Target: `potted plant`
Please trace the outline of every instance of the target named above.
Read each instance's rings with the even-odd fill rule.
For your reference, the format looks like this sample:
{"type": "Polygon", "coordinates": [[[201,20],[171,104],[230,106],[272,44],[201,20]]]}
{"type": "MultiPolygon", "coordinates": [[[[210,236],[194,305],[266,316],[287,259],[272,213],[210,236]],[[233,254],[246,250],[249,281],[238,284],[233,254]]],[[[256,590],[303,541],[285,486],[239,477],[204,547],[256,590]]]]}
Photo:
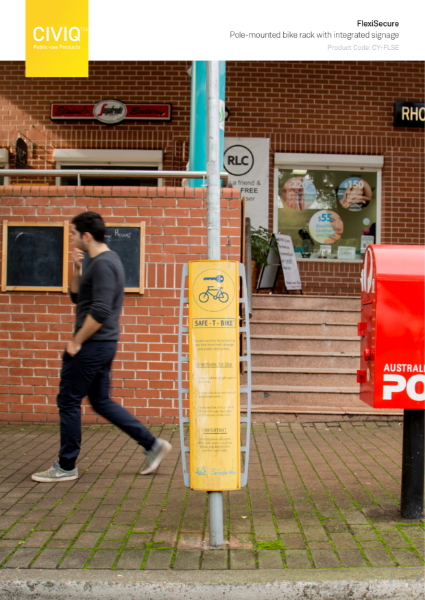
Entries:
{"type": "Polygon", "coordinates": [[[252,285],[252,292],[256,291],[257,280],[260,272],[261,267],[267,265],[267,260],[270,248],[270,241],[272,234],[268,232],[269,231],[261,226],[258,228],[251,227],[251,255],[252,285]]]}

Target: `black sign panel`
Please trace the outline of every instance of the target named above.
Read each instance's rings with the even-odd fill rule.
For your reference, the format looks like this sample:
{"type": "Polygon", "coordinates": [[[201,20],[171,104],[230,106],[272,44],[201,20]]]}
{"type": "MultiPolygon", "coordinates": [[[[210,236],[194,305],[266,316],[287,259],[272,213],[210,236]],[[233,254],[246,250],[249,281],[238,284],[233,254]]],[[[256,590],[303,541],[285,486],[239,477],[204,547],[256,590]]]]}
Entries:
{"type": "Polygon", "coordinates": [[[7,233],[7,275],[6,286],[36,287],[63,287],[63,260],[64,230],[63,226],[58,227],[42,226],[9,226],[7,233]]]}
{"type": "Polygon", "coordinates": [[[16,139],[15,154],[15,169],[26,169],[28,165],[28,150],[26,142],[21,138],[16,139]]]}
{"type": "MultiPolygon", "coordinates": [[[[141,235],[140,226],[130,227],[108,226],[105,238],[105,242],[112,251],[116,252],[122,261],[125,273],[125,288],[140,288],[140,257],[141,235]]],[[[86,253],[83,264],[83,268],[89,264],[91,258],[86,253]]]]}
{"type": "Polygon", "coordinates": [[[399,101],[395,103],[394,110],[394,127],[408,127],[425,128],[425,103],[421,102],[411,102],[399,101]]]}

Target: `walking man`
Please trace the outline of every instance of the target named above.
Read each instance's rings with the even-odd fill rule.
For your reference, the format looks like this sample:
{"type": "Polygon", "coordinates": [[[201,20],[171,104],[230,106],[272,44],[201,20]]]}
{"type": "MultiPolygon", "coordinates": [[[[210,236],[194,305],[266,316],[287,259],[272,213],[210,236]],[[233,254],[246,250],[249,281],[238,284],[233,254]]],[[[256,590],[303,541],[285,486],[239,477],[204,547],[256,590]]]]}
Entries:
{"type": "Polygon", "coordinates": [[[119,320],[124,294],[125,279],[123,266],[117,254],[110,250],[104,241],[106,228],[101,216],[93,212],[85,212],[74,217],[71,224],[71,233],[75,247],[73,253],[74,268],[71,286],[71,299],[77,306],[75,332],[64,353],[59,392],[57,397],[60,419],[60,448],[58,460],[46,471],[32,475],[33,480],[39,482],[73,481],[79,477],[76,463],[81,447],[81,402],[87,395],[91,404],[98,413],[125,432],[144,448],[146,461],[141,474],[146,475],[155,471],[172,448],[167,441],[157,438],[124,408],[110,399],[109,394],[111,364],[116,352],[119,335],[119,320]],[[91,260],[82,275],[82,265],[85,251],[89,254],[91,260]]]}

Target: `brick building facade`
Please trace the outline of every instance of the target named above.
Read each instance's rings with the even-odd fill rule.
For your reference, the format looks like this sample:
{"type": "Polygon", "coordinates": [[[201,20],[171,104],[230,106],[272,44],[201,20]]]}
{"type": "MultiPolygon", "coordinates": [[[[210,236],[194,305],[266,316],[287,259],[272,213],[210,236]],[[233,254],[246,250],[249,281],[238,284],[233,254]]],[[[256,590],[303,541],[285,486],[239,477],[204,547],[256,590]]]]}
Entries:
{"type": "MultiPolygon", "coordinates": [[[[225,136],[269,138],[269,229],[273,230],[275,156],[279,153],[383,157],[379,231],[381,243],[425,244],[424,173],[424,130],[393,127],[393,103],[399,100],[423,101],[424,66],[423,62],[255,62],[227,62],[226,103],[231,113],[225,129],[225,136]]],[[[87,190],[40,185],[43,181],[29,178],[12,180],[0,191],[0,215],[2,220],[45,221],[63,220],[89,207],[124,222],[145,221],[147,225],[147,289],[144,296],[126,295],[123,319],[123,337],[120,352],[114,366],[114,395],[123,398],[124,405],[149,422],[172,420],[176,415],[176,322],[180,265],[190,259],[206,257],[205,204],[198,190],[178,188],[180,180],[162,180],[163,188],[91,188],[87,190]]],[[[169,170],[185,170],[189,154],[190,102],[189,62],[91,62],[89,79],[26,79],[24,62],[0,62],[0,164],[14,168],[16,138],[21,134],[35,144],[29,158],[29,169],[56,168],[55,155],[65,150],[142,151],[161,154],[160,167],[169,170]],[[171,122],[123,122],[113,127],[96,122],[51,122],[50,102],[95,103],[108,97],[128,102],[172,103],[171,122]]],[[[50,422],[57,419],[55,397],[60,365],[60,351],[72,330],[73,310],[66,295],[55,293],[32,294],[23,292],[0,294],[2,347],[1,351],[0,418],[4,421],[50,422]]],[[[305,293],[336,295],[359,294],[360,262],[299,262],[305,293]]],[[[239,259],[240,203],[238,191],[223,191],[223,258],[239,259]]],[[[97,419],[85,405],[84,422],[93,422],[97,419]]]]}
{"type": "MultiPolygon", "coordinates": [[[[423,62],[282,62],[227,62],[226,70],[226,105],[231,111],[225,129],[225,137],[253,137],[270,139],[269,175],[269,229],[273,230],[274,188],[274,158],[277,153],[379,156],[383,158],[379,236],[381,243],[423,244],[425,239],[424,180],[424,131],[416,128],[395,128],[393,124],[394,103],[398,100],[423,101],[424,67],[423,62]]],[[[129,150],[162,151],[162,169],[185,170],[189,155],[190,91],[189,62],[95,62],[90,64],[90,77],[86,79],[25,79],[23,62],[0,62],[1,93],[0,98],[0,147],[9,151],[9,165],[14,166],[14,144],[19,131],[34,141],[34,152],[30,160],[30,168],[55,168],[55,152],[66,149],[129,150]],[[123,122],[113,127],[96,122],[51,122],[50,117],[50,102],[97,102],[105,98],[117,98],[125,102],[160,102],[172,104],[172,120],[168,122],[123,122]]],[[[337,264],[299,263],[305,293],[350,294],[359,292],[360,264],[337,264]]],[[[168,180],[165,185],[181,185],[178,180],[168,180]]]]}

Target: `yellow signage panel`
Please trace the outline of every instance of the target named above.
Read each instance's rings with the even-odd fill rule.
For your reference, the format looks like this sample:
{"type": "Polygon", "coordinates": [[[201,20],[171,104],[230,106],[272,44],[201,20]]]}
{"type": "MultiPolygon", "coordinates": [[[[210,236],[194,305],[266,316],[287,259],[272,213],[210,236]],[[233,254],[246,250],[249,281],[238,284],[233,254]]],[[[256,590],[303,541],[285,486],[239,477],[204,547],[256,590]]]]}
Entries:
{"type": "Polygon", "coordinates": [[[74,0],[70,3],[53,0],[26,0],[26,77],[88,77],[89,23],[89,11],[88,0],[74,0]]]}
{"type": "Polygon", "coordinates": [[[192,489],[209,491],[235,490],[240,488],[240,412],[239,365],[239,263],[231,261],[197,261],[189,263],[189,364],[190,386],[190,480],[192,489]]]}

